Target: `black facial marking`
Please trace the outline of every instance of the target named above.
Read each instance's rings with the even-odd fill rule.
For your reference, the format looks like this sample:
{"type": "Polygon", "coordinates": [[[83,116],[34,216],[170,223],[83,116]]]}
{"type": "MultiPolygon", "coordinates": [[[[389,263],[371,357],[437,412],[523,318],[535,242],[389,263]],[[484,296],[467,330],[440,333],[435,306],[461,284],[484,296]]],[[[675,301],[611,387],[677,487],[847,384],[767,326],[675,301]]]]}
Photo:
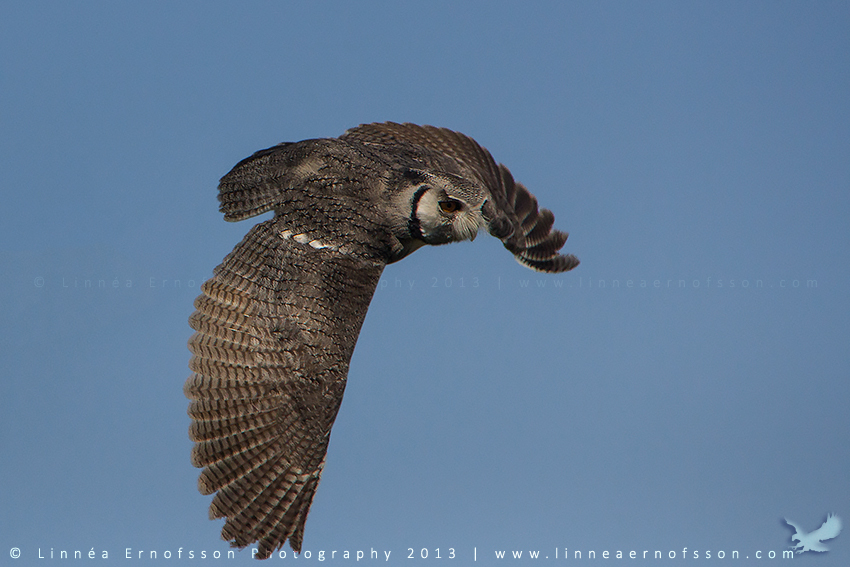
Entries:
{"type": "Polygon", "coordinates": [[[411,212],[408,221],[408,228],[410,236],[415,239],[424,240],[424,236],[422,232],[417,214],[416,216],[418,204],[423,194],[431,188],[423,184],[416,191],[411,201],[411,212]]]}
{"type": "Polygon", "coordinates": [[[421,171],[416,169],[408,168],[403,171],[403,178],[411,180],[422,180],[426,179],[425,174],[421,171]]]}

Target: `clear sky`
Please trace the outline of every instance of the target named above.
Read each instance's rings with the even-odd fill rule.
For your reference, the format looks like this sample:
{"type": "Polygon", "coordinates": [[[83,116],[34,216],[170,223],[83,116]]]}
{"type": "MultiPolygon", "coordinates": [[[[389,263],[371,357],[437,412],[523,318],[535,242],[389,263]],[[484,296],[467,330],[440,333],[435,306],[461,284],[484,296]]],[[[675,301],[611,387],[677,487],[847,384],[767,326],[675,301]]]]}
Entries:
{"type": "Polygon", "coordinates": [[[495,551],[539,551],[551,564],[565,553],[648,552],[692,559],[779,554],[791,544],[785,516],[810,532],[834,511],[846,522],[827,555],[796,558],[814,565],[850,565],[850,266],[850,6],[845,2],[27,2],[5,2],[0,19],[0,164],[3,204],[0,228],[0,373],[0,558],[20,550],[19,566],[63,550],[123,560],[126,549],[147,559],[227,552],[191,464],[183,383],[188,375],[188,322],[198,287],[255,222],[225,223],[217,210],[216,183],[240,158],[281,141],[335,136],[360,123],[389,120],[441,125],[472,135],[556,214],[556,226],[572,233],[565,249],[583,261],[575,271],[554,277],[525,270],[494,238],[420,251],[386,269],[362,330],[319,490],[307,522],[304,549],[317,562],[320,552],[390,551],[392,564],[427,563],[405,557],[456,553],[455,564],[495,562],[495,551]]]}

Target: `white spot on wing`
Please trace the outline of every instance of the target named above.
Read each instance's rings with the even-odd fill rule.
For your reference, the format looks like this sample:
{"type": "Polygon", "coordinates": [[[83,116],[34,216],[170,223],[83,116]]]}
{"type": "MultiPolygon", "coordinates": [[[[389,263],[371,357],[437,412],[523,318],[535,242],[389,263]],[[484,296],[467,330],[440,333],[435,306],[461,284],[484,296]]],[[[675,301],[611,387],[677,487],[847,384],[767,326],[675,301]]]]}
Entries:
{"type": "Polygon", "coordinates": [[[308,245],[315,249],[326,249],[340,252],[340,246],[325,243],[318,239],[312,239],[305,233],[293,234],[293,230],[286,229],[279,232],[279,236],[283,239],[292,239],[299,243],[308,245]]]}

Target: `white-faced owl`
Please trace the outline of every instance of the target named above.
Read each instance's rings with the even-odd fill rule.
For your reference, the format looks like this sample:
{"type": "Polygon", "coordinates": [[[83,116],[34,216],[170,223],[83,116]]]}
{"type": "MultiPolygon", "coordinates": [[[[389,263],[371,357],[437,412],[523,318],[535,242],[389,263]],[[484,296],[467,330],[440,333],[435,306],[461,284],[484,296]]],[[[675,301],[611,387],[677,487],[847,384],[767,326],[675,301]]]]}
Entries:
{"type": "Polygon", "coordinates": [[[542,272],[564,272],[578,265],[577,257],[559,254],[568,234],[553,229],[554,215],[547,209],[538,209],[536,198],[472,138],[446,129],[408,124],[385,123],[357,126],[338,138],[284,143],[256,153],[242,161],[220,180],[219,191],[220,209],[231,222],[274,210],[274,217],[253,227],[203,286],[189,323],[196,332],[189,341],[191,374],[183,390],[190,400],[192,464],[203,469],[198,482],[201,493],[214,494],[209,516],[226,519],[221,536],[239,548],[258,541],[258,558],[266,558],[288,540],[293,549],[300,552],[306,520],[324,465],[331,429],[341,404],[351,357],[368,307],[384,267],[403,258],[420,247],[473,239],[481,228],[500,239],[520,263],[542,272]]]}

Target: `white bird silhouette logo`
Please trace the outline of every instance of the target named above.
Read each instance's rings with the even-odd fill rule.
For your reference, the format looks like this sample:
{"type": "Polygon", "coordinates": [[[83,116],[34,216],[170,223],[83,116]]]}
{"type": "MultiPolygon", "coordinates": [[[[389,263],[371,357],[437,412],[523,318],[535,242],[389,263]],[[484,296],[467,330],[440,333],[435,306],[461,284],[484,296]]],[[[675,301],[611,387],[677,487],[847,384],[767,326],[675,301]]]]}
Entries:
{"type": "Polygon", "coordinates": [[[791,536],[791,540],[800,542],[790,548],[799,554],[808,551],[825,552],[830,549],[820,542],[832,539],[838,536],[842,528],[842,522],[840,518],[834,514],[829,514],[823,524],[817,529],[808,533],[804,531],[797,525],[790,521],[786,517],[785,522],[796,530],[795,534],[791,536]]]}

